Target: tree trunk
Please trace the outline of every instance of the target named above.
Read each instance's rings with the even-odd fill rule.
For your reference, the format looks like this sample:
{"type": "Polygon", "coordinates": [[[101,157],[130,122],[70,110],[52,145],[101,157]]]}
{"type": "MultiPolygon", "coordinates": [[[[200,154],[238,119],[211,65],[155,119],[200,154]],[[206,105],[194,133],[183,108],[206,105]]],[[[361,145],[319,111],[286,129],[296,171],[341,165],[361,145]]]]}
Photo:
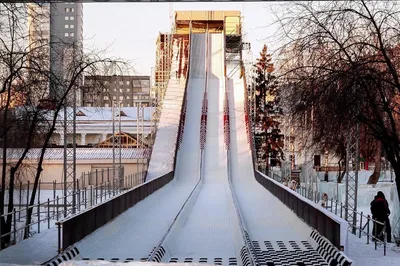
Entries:
{"type": "MultiPolygon", "coordinates": [[[[14,207],[13,203],[14,193],[14,186],[15,174],[16,172],[14,167],[12,167],[10,171],[9,189],[8,196],[9,194],[9,199],[8,204],[7,213],[11,213],[5,217],[5,228],[4,233],[9,233],[11,232],[12,224],[12,217],[13,219],[11,212],[13,211],[14,207]]],[[[5,247],[10,244],[11,238],[11,234],[10,234],[2,238],[2,243],[5,247]]]]}
{"type": "Polygon", "coordinates": [[[381,161],[382,147],[380,142],[377,143],[377,148],[374,159],[375,163],[375,166],[373,174],[370,176],[368,181],[367,184],[376,184],[378,181],[380,176],[381,168],[381,161]]]}
{"type": "Polygon", "coordinates": [[[341,183],[344,177],[346,172],[345,169],[342,169],[342,162],[345,161],[346,161],[346,156],[345,156],[341,158],[338,163],[339,167],[339,171],[338,178],[337,182],[340,183],[341,183]]]}
{"type": "Polygon", "coordinates": [[[399,199],[400,202],[400,165],[398,164],[399,165],[394,165],[392,164],[393,169],[395,174],[395,181],[398,195],[399,199]]]}

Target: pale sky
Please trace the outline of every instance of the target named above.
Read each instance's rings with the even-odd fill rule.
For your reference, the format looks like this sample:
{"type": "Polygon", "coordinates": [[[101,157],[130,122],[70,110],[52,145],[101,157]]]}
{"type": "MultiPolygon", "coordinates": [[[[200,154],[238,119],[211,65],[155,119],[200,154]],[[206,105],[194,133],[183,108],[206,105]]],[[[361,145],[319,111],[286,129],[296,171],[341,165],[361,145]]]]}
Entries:
{"type": "MultiPolygon", "coordinates": [[[[168,32],[169,28],[169,3],[85,3],[83,9],[84,23],[84,43],[85,47],[98,49],[103,49],[107,48],[109,56],[122,58],[131,62],[134,67],[136,74],[150,75],[151,69],[155,64],[156,42],[159,32],[168,32]]],[[[173,11],[184,10],[241,10],[244,17],[244,29],[247,34],[245,40],[251,43],[253,53],[257,56],[264,43],[271,46],[265,38],[271,37],[275,31],[275,26],[269,26],[275,20],[271,10],[272,5],[278,5],[281,3],[246,3],[237,2],[233,3],[172,3],[173,11]]]]}

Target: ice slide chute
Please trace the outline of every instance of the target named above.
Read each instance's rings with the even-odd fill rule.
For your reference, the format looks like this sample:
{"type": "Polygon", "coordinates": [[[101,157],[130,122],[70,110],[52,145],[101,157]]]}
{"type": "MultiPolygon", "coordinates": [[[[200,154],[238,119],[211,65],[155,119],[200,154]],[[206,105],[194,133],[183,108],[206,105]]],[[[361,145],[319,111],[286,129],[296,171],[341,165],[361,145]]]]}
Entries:
{"type": "Polygon", "coordinates": [[[105,225],[76,244],[81,253],[82,258],[111,260],[113,258],[119,258],[119,261],[128,259],[141,260],[146,260],[151,252],[164,236],[198,181],[200,168],[200,129],[205,78],[205,40],[204,35],[193,35],[191,40],[192,46],[190,56],[189,76],[186,99],[188,108],[185,117],[185,124],[182,139],[177,155],[177,161],[174,179],[161,189],[155,192],[119,216],[112,222],[105,225]],[[113,243],[112,249],[108,243],[113,243]]]}
{"type": "MultiPolygon", "coordinates": [[[[224,72],[224,34],[206,34],[207,43],[206,54],[206,89],[204,93],[202,119],[200,132],[205,135],[201,142],[202,158],[201,162],[200,181],[188,199],[180,214],[176,218],[174,223],[153,256],[153,261],[172,262],[202,262],[228,265],[242,265],[239,253],[243,253],[244,238],[240,233],[239,222],[228,181],[227,148],[227,134],[227,111],[224,72]]],[[[246,261],[244,264],[248,265],[247,255],[245,253],[242,259],[246,261]]],[[[178,162],[177,167],[181,167],[178,162]]]]}
{"type": "MultiPolygon", "coordinates": [[[[163,188],[143,200],[130,209],[77,244],[83,258],[111,260],[111,258],[158,261],[163,262],[186,262],[191,263],[202,262],[226,265],[256,265],[258,261],[265,261],[269,253],[280,259],[273,247],[282,246],[289,249],[287,257],[291,255],[290,248],[296,245],[301,249],[307,249],[306,243],[311,229],[303,223],[278,200],[255,181],[252,165],[251,150],[248,145],[244,107],[244,82],[238,75],[225,80],[223,39],[223,34],[192,34],[191,38],[189,76],[187,84],[187,106],[183,133],[176,160],[175,178],[163,188]],[[113,248],[109,249],[109,243],[113,243],[113,248]],[[267,245],[263,248],[260,243],[267,245]]],[[[313,250],[302,250],[303,254],[315,255],[313,250]]]]}
{"type": "Polygon", "coordinates": [[[191,54],[190,58],[189,75],[187,90],[187,105],[191,107],[187,111],[187,117],[191,117],[190,121],[186,120],[185,124],[191,125],[186,127],[183,133],[182,143],[178,151],[178,155],[176,167],[176,180],[179,182],[187,182],[188,176],[192,176],[193,178],[197,178],[197,182],[187,198],[159,243],[149,256],[147,261],[161,262],[166,252],[168,252],[167,244],[177,231],[182,227],[182,223],[187,219],[190,214],[191,207],[197,199],[200,190],[200,186],[202,171],[202,165],[204,138],[205,126],[204,119],[207,115],[205,106],[206,100],[201,97],[206,95],[205,89],[206,73],[206,52],[207,34],[191,34],[190,40],[190,48],[191,54]]]}
{"type": "Polygon", "coordinates": [[[257,261],[261,261],[271,263],[275,265],[304,263],[304,265],[327,265],[325,261],[311,244],[313,242],[310,238],[311,228],[298,218],[296,214],[291,211],[281,202],[255,180],[253,168],[252,156],[248,138],[249,136],[246,124],[245,100],[245,87],[243,78],[239,76],[241,71],[233,71],[240,62],[235,62],[227,65],[227,70],[234,74],[228,80],[228,94],[230,117],[230,130],[231,142],[229,154],[230,162],[230,177],[232,181],[232,188],[236,196],[237,204],[240,210],[239,212],[247,232],[248,241],[253,257],[257,261]]]}
{"type": "Polygon", "coordinates": [[[171,73],[170,77],[161,109],[161,113],[157,128],[156,138],[152,149],[152,153],[147,173],[146,180],[147,181],[154,179],[173,171],[175,152],[177,145],[177,139],[185,88],[185,82],[180,80],[175,74],[180,67],[179,64],[180,60],[176,59],[180,50],[182,50],[180,46],[184,42],[174,42],[173,49],[173,59],[171,65],[171,73]]]}

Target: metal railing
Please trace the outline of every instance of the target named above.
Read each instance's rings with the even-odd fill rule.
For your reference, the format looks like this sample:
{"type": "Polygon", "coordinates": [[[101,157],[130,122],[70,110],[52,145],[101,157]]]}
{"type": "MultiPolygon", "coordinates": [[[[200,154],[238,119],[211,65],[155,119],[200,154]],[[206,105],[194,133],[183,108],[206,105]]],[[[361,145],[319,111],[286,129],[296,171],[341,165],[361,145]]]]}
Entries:
{"type": "Polygon", "coordinates": [[[359,212],[353,209],[351,210],[344,204],[332,198],[328,199],[325,193],[321,193],[305,187],[303,186],[298,186],[296,190],[299,194],[315,203],[319,204],[326,209],[333,213],[337,216],[344,219],[344,215],[347,211],[352,212],[354,217],[357,217],[357,224],[353,226],[353,222],[349,222],[351,229],[352,233],[360,238],[364,236],[367,236],[366,244],[370,244],[370,237],[374,242],[375,251],[377,249],[378,243],[383,244],[384,250],[384,256],[386,256],[387,245],[386,222],[381,222],[377,220],[370,217],[370,215],[366,215],[362,212],[363,211],[359,212]],[[378,227],[383,228],[378,232],[378,227]]]}
{"type": "MultiPolygon", "coordinates": [[[[97,185],[91,185],[80,188],[78,185],[76,192],[72,195],[68,195],[67,198],[75,197],[77,203],[76,206],[70,205],[64,206],[64,196],[57,196],[53,199],[48,198],[42,203],[39,197],[37,204],[28,206],[18,209],[14,208],[12,212],[4,213],[0,218],[11,219],[11,229],[10,231],[0,235],[0,250],[15,244],[20,241],[40,232],[44,229],[49,229],[55,225],[56,221],[63,219],[74,213],[80,212],[103,202],[120,194],[126,190],[137,186],[143,183],[146,172],[142,172],[128,175],[121,178],[116,178],[109,180],[103,180],[96,178],[98,180],[97,185]],[[32,211],[31,222],[27,225],[26,216],[28,211],[32,211]]],[[[2,232],[2,223],[0,223],[0,232],[2,232]]],[[[96,171],[98,174],[100,171],[96,171]]],[[[78,179],[76,182],[79,183],[78,179]]]]}
{"type": "Polygon", "coordinates": [[[159,189],[168,183],[173,179],[174,173],[173,171],[170,173],[143,183],[125,191],[86,210],[69,216],[61,220],[56,223],[58,231],[58,252],[61,253],[67,248],[75,243],[118,216],[122,213],[159,189]]]}
{"type": "MultiPolygon", "coordinates": [[[[370,217],[370,215],[366,215],[362,212],[359,212],[355,210],[351,210],[344,204],[332,198],[330,199],[326,198],[326,194],[312,190],[310,187],[300,186],[296,186],[298,187],[294,190],[302,196],[318,204],[321,203],[321,206],[343,219],[347,210],[353,213],[353,216],[357,217],[357,223],[355,226],[351,221],[349,224],[351,229],[351,233],[359,237],[367,237],[366,244],[370,244],[370,237],[374,242],[374,247],[376,251],[378,243],[383,245],[384,249],[384,254],[386,257],[387,245],[386,222],[381,222],[377,220],[370,217]],[[383,228],[378,232],[378,227],[383,228]]],[[[270,177],[276,181],[281,182],[286,182],[281,177],[277,171],[272,171],[272,170],[265,173],[270,177]]]]}

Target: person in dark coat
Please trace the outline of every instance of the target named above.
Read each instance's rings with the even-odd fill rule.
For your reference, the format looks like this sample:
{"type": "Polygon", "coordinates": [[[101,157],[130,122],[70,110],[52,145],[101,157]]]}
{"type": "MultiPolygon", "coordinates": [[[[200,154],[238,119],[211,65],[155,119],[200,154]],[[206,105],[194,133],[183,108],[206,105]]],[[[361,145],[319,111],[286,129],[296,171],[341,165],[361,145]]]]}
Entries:
{"type": "Polygon", "coordinates": [[[372,202],[371,203],[371,209],[372,217],[375,221],[376,220],[380,222],[375,224],[374,222],[373,231],[373,236],[383,241],[383,234],[381,234],[383,229],[383,225],[381,223],[386,223],[387,242],[391,243],[391,230],[390,223],[389,219],[390,211],[387,200],[386,200],[384,195],[383,192],[379,191],[372,202]]]}

